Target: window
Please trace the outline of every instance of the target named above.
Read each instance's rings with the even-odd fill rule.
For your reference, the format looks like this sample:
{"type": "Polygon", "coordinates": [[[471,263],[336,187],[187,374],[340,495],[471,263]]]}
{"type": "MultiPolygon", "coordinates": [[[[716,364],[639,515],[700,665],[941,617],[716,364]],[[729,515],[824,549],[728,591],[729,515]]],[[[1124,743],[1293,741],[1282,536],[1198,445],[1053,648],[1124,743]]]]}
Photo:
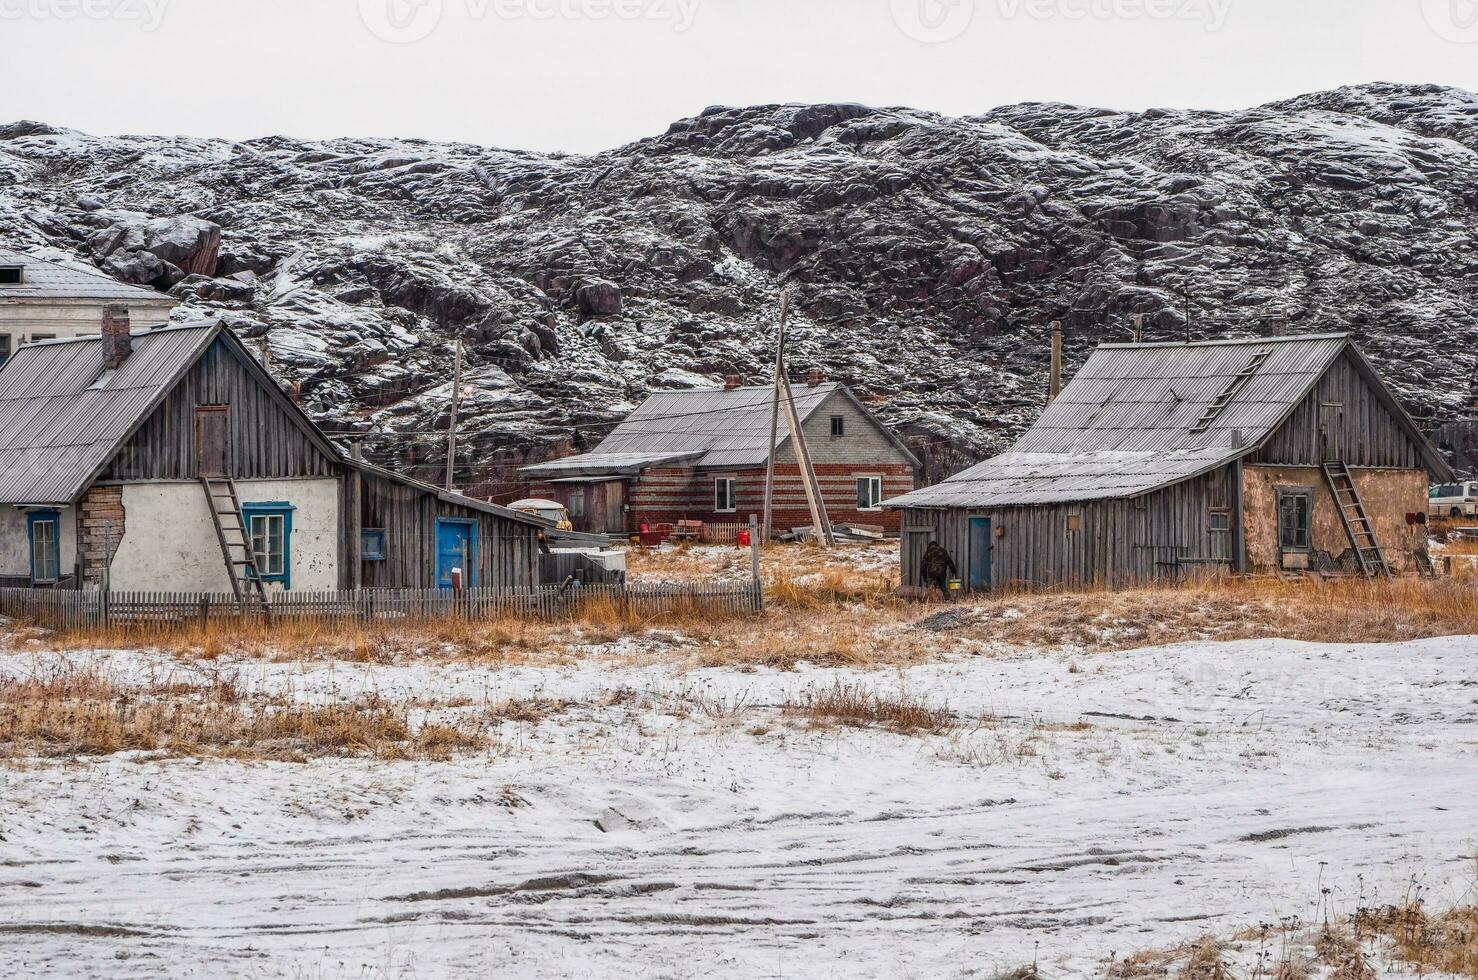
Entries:
{"type": "Polygon", "coordinates": [[[580,518],[585,516],[585,507],[586,501],[584,488],[574,488],[569,491],[567,510],[570,518],[580,518]]]}
{"type": "Polygon", "coordinates": [[[30,512],[27,516],[31,553],[31,573],[32,583],[49,585],[58,583],[60,575],[59,548],[59,516],[56,510],[30,512]]]}
{"type": "Polygon", "coordinates": [[[830,419],[830,433],[832,438],[840,438],[845,436],[845,418],[842,416],[832,416],[830,419]]]}
{"type": "Polygon", "coordinates": [[[0,286],[11,285],[19,285],[24,282],[23,267],[19,266],[5,266],[0,268],[0,286]]]}
{"type": "Polygon", "coordinates": [[[36,342],[47,341],[55,338],[56,334],[42,333],[35,333],[29,335],[27,342],[36,342]]]}
{"type": "Polygon", "coordinates": [[[1209,529],[1213,532],[1230,532],[1231,528],[1231,515],[1229,511],[1224,509],[1215,509],[1210,512],[1209,519],[1209,529]]]}
{"type": "Polygon", "coordinates": [[[361,530],[361,561],[386,561],[386,535],[384,529],[365,528],[361,530]]]}
{"type": "Polygon", "coordinates": [[[264,582],[280,582],[284,589],[291,589],[291,540],[293,507],[285,502],[245,503],[242,509],[247,522],[251,546],[260,576],[264,582]]]}
{"type": "Polygon", "coordinates": [[[1278,493],[1278,528],[1280,547],[1282,551],[1306,552],[1311,550],[1311,525],[1313,505],[1313,488],[1279,488],[1278,493]]]}
{"type": "Polygon", "coordinates": [[[723,513],[731,513],[737,511],[736,500],[736,480],[732,478],[716,478],[715,483],[715,511],[723,513]]]}
{"type": "Polygon", "coordinates": [[[859,477],[856,482],[857,492],[857,510],[862,511],[879,510],[882,498],[882,478],[875,476],[859,477]]]}
{"type": "Polygon", "coordinates": [[[12,342],[11,334],[0,334],[0,365],[3,365],[9,358],[12,352],[11,346],[12,342]]]}
{"type": "Polygon", "coordinates": [[[1076,532],[1081,530],[1081,513],[1071,513],[1067,515],[1067,532],[1076,532]]]}

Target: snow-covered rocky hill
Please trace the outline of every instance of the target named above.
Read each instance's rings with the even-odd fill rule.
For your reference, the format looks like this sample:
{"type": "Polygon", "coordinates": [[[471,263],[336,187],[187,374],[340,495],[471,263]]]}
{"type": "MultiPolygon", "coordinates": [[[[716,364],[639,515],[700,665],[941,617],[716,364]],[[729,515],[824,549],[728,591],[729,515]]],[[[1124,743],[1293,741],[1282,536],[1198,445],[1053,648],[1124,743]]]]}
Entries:
{"type": "Polygon", "coordinates": [[[1065,321],[1070,367],[1100,341],[1128,339],[1131,313],[1145,313],[1148,340],[1264,332],[1353,330],[1418,416],[1435,424],[1467,418],[1478,346],[1478,94],[1448,88],[1375,84],[1306,96],[1236,113],[1153,110],[1137,114],[1056,104],[1020,104],[965,118],[852,105],[713,107],[653,138],[593,156],[528,153],[406,139],[230,140],[92,136],[29,121],[0,126],[0,242],[88,260],[127,281],[152,284],[187,299],[180,315],[221,315],[249,337],[265,339],[280,377],[303,382],[304,404],[333,431],[376,430],[368,451],[387,461],[433,463],[442,453],[455,337],[467,341],[469,394],[462,407],[466,480],[500,485],[508,464],[591,443],[653,388],[714,384],[729,371],[763,380],[779,291],[796,289],[795,367],[817,364],[854,387],[929,456],[934,475],[999,449],[1040,410],[1050,320],[1065,321]]]}

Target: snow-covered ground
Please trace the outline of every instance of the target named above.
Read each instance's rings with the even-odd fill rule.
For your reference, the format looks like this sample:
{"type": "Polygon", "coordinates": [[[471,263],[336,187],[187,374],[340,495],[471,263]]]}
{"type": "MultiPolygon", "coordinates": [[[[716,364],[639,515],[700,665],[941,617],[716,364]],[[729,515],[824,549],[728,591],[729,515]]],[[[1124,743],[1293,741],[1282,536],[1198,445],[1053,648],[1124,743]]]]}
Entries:
{"type": "MultiPolygon", "coordinates": [[[[453,703],[536,697],[569,703],[538,722],[503,722],[496,751],[447,763],[323,760],[302,764],[177,760],[25,761],[0,770],[0,975],[384,977],[989,977],[1037,958],[1046,977],[1101,976],[1106,958],[1289,916],[1351,911],[1359,901],[1398,900],[1415,877],[1436,905],[1462,899],[1473,879],[1478,823],[1478,637],[1360,646],[1265,641],[1186,645],[1099,656],[1036,653],[959,659],[894,671],[688,671],[597,656],[570,668],[239,663],[231,666],[250,685],[316,699],[364,692],[453,703]],[[945,703],[961,721],[956,731],[923,737],[844,727],[812,728],[776,708],[840,681],[945,703]]],[[[69,655],[122,676],[187,670],[156,654],[69,655]]],[[[62,654],[0,654],[3,674],[50,670],[62,654]]]]}

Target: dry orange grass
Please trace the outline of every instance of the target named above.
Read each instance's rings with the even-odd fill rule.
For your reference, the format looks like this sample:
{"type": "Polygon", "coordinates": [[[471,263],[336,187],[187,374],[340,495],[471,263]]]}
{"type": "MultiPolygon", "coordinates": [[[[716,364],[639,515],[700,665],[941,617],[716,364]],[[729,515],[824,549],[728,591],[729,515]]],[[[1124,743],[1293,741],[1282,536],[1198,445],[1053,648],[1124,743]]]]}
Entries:
{"type": "Polygon", "coordinates": [[[481,731],[485,720],[474,715],[452,720],[412,722],[408,706],[391,704],[375,697],[317,705],[297,703],[283,698],[245,698],[232,677],[216,676],[200,684],[178,679],[127,685],[88,669],[76,672],[61,671],[34,679],[0,679],[0,757],[105,755],[134,749],[176,756],[211,756],[296,761],[327,755],[365,755],[385,759],[445,759],[457,752],[486,748],[490,739],[481,731]]]}
{"type": "Polygon", "coordinates": [[[882,727],[905,734],[939,734],[953,727],[954,719],[948,709],[931,705],[922,698],[905,693],[895,695],[878,693],[859,685],[837,681],[832,687],[807,692],[797,701],[785,705],[783,711],[786,716],[804,719],[814,727],[827,727],[838,724],[854,727],[882,727]]]}
{"type": "Polygon", "coordinates": [[[1361,912],[1354,921],[1358,933],[1379,935],[1391,942],[1401,959],[1416,966],[1423,972],[1432,971],[1468,977],[1478,977],[1478,907],[1468,906],[1434,914],[1427,911],[1422,903],[1416,902],[1361,912]]]}

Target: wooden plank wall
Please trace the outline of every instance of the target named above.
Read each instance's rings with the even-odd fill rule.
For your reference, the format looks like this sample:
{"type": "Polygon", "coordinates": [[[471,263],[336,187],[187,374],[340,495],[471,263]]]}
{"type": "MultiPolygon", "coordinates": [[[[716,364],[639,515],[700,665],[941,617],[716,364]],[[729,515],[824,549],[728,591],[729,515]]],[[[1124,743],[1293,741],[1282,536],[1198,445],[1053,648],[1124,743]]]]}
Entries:
{"type": "Polygon", "coordinates": [[[477,510],[440,501],[434,493],[366,472],[361,481],[361,526],[366,529],[377,528],[386,531],[386,560],[362,563],[364,588],[435,588],[436,559],[436,521],[440,517],[474,520],[478,523],[479,553],[479,588],[526,588],[539,584],[541,578],[537,527],[477,510]]]}
{"type": "Polygon", "coordinates": [[[231,476],[238,479],[337,476],[339,464],[316,444],[284,408],[240,362],[229,346],[219,338],[210,346],[121,450],[100,478],[104,481],[177,480],[196,479],[195,412],[196,405],[230,405],[231,476]]]}
{"type": "Polygon", "coordinates": [[[1232,508],[1232,469],[1227,466],[1207,475],[1146,496],[1140,500],[1109,500],[1067,505],[1045,505],[982,509],[908,510],[903,513],[902,584],[919,587],[920,556],[930,540],[938,540],[949,551],[965,579],[969,562],[969,519],[988,516],[1005,534],[993,539],[992,576],[994,589],[1070,587],[1123,587],[1229,569],[1233,554],[1233,534],[1210,530],[1212,508],[1232,508]],[[1069,532],[1069,516],[1079,517],[1079,529],[1069,532]]]}
{"type": "Polygon", "coordinates": [[[1283,465],[1318,465],[1323,459],[1320,431],[1322,404],[1332,402],[1342,404],[1342,430],[1339,434],[1344,459],[1351,467],[1424,468],[1421,447],[1386,407],[1346,355],[1337,360],[1262,449],[1247,462],[1283,465]]]}

